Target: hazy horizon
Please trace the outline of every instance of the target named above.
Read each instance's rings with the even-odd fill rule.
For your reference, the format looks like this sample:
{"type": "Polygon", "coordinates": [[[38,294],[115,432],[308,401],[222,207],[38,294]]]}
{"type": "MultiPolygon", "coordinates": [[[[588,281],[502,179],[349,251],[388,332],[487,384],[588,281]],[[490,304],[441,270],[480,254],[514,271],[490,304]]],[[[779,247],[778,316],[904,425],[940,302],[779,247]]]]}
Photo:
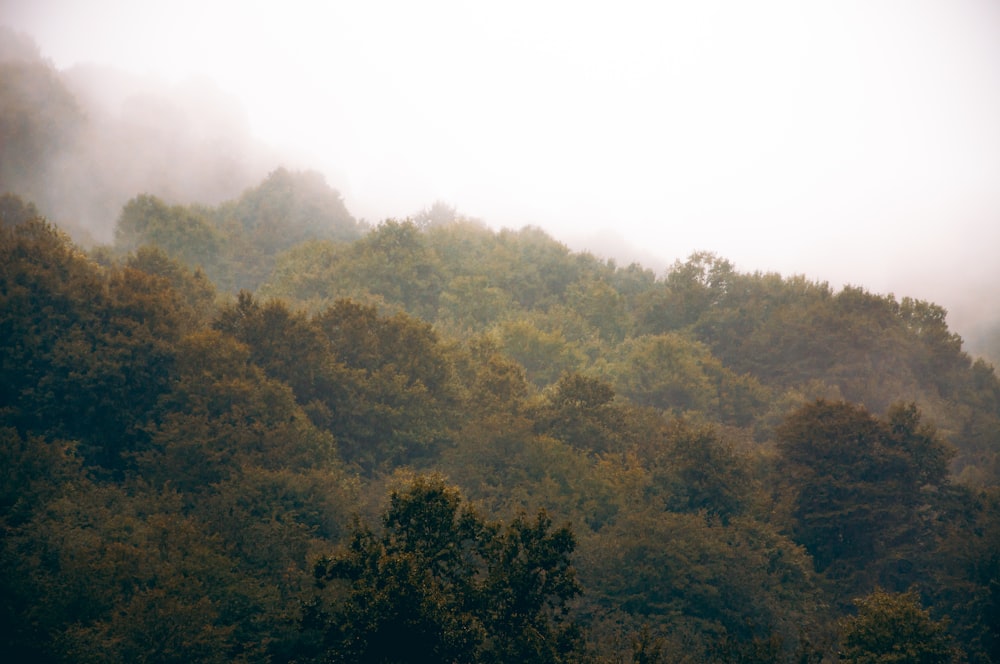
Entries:
{"type": "Polygon", "coordinates": [[[370,221],[407,216],[439,199],[495,228],[537,225],[572,247],[661,269],[696,250],[711,250],[747,271],[770,271],[931,300],[948,308],[950,325],[965,336],[998,320],[1000,209],[1000,5],[990,2],[848,2],[822,7],[790,2],[609,3],[311,2],[267,3],[0,0],[0,23],[32,37],[61,71],[87,65],[108,66],[175,86],[208,80],[232,113],[244,113],[245,130],[299,166],[314,166],[342,193],[352,214],[370,221]]]}

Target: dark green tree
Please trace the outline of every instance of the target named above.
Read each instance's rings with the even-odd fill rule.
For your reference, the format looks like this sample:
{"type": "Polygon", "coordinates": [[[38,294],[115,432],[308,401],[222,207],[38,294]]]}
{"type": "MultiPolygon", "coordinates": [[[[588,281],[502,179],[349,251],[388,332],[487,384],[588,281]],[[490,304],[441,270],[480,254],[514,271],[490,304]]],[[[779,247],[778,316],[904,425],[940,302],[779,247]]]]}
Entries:
{"type": "Polygon", "coordinates": [[[348,387],[347,400],[341,403],[328,401],[328,426],[337,438],[345,458],[369,471],[387,464],[418,463],[434,457],[442,445],[449,441],[458,413],[452,365],[431,325],[403,313],[381,316],[375,308],[349,300],[340,300],[315,318],[314,323],[329,346],[332,358],[348,370],[342,387],[348,387]]]}
{"type": "Polygon", "coordinates": [[[922,506],[932,499],[924,490],[947,482],[946,465],[951,452],[921,420],[919,412],[914,405],[896,405],[884,421],[872,415],[861,405],[820,400],[804,405],[790,414],[778,430],[778,448],[781,455],[781,469],[791,487],[794,502],[795,538],[813,554],[818,569],[836,577],[850,578],[874,563],[882,562],[890,551],[900,551],[921,541],[922,506]]]}
{"type": "Polygon", "coordinates": [[[326,629],[325,661],[394,663],[433,661],[462,662],[577,662],[580,645],[576,625],[567,615],[568,602],[580,592],[569,557],[576,543],[568,528],[555,528],[543,512],[532,518],[521,516],[507,525],[483,519],[469,505],[463,505],[459,492],[436,477],[416,477],[405,487],[392,493],[378,533],[359,522],[346,548],[316,564],[316,577],[336,593],[326,629]]]}
{"type": "Polygon", "coordinates": [[[716,428],[706,424],[697,424],[681,419],[670,422],[666,430],[666,438],[650,461],[654,490],[661,494],[665,505],[670,511],[686,513],[704,513],[728,523],[731,518],[749,510],[754,497],[750,455],[734,441],[724,438],[716,428]]]}
{"type": "Polygon", "coordinates": [[[172,258],[156,246],[142,246],[125,261],[127,267],[167,280],[172,288],[181,298],[182,314],[186,319],[186,329],[193,329],[207,325],[215,311],[216,288],[205,272],[197,268],[191,269],[178,260],[172,258]]]}
{"type": "Polygon", "coordinates": [[[723,643],[748,645],[756,639],[780,638],[787,649],[795,650],[800,639],[813,638],[821,629],[821,601],[817,580],[806,551],[768,525],[742,517],[733,518],[728,526],[701,513],[680,514],[646,506],[625,513],[613,524],[602,529],[599,540],[581,551],[580,574],[586,585],[589,607],[625,624],[649,624],[659,634],[686,635],[688,645],[683,657],[696,661],[713,661],[703,654],[723,643]]]}
{"type": "Polygon", "coordinates": [[[615,391],[605,382],[576,373],[570,373],[564,375],[551,390],[546,401],[534,414],[537,432],[550,435],[578,449],[596,452],[618,451],[622,449],[621,436],[626,417],[624,408],[614,403],[615,391]]]}
{"type": "Polygon", "coordinates": [[[5,312],[0,321],[0,402],[3,414],[22,431],[77,441],[85,462],[120,471],[123,461],[121,454],[140,445],[145,437],[142,428],[157,399],[168,389],[173,358],[173,344],[181,337],[190,318],[184,314],[184,303],[166,279],[127,267],[102,270],[74,246],[67,237],[43,220],[37,219],[0,231],[0,307],[5,312]]]}

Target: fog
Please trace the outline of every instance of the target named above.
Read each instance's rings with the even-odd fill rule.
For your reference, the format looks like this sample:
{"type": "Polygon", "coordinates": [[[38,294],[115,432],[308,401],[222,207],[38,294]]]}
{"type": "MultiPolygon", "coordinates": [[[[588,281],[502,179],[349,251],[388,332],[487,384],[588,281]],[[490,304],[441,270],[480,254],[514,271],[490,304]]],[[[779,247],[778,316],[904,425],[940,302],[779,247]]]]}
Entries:
{"type": "MultiPolygon", "coordinates": [[[[11,190],[35,202],[44,214],[70,231],[77,240],[87,244],[110,241],[121,206],[136,194],[148,192],[177,203],[216,203],[235,197],[288,157],[266,146],[251,134],[243,107],[208,79],[192,79],[176,84],[154,76],[141,76],[107,66],[86,64],[57,71],[29,49],[19,54],[8,50],[0,55],[5,90],[0,100],[0,139],[6,139],[4,159],[0,160],[0,190],[11,190]]],[[[27,43],[28,37],[0,26],[0,38],[27,43]]]]}
{"type": "Polygon", "coordinates": [[[0,23],[30,34],[55,67],[69,75],[92,117],[105,117],[101,148],[134,156],[119,172],[130,188],[150,187],[149,154],[189,163],[186,182],[175,185],[177,198],[218,197],[281,162],[316,167],[341,191],[352,214],[371,221],[408,215],[440,199],[496,228],[536,224],[572,247],[660,269],[698,249],[714,250],[744,270],[775,271],[931,300],[948,308],[951,326],[972,341],[1000,320],[1000,54],[1000,4],[987,0],[810,3],[788,2],[389,2],[281,3],[0,0],[0,23]],[[160,144],[119,132],[143,122],[156,127],[185,126],[184,140],[160,144]],[[118,82],[99,90],[93,72],[113,68],[118,82]],[[203,164],[194,155],[215,155],[203,164]]]}

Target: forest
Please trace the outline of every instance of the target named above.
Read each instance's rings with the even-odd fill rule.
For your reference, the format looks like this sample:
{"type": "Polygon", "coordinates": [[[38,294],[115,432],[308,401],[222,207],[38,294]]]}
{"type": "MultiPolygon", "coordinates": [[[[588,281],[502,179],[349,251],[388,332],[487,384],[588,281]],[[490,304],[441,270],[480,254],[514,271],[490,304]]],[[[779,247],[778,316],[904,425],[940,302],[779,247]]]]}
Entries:
{"type": "Polygon", "coordinates": [[[106,243],[48,211],[60,197],[62,149],[88,120],[56,73],[25,46],[14,59],[9,50],[0,68],[0,567],[0,649],[11,662],[633,662],[1000,662],[1000,382],[991,363],[970,355],[936,303],[776,274],[739,272],[724,256],[699,251],[661,273],[573,251],[538,228],[494,230],[444,204],[373,224],[356,219],[320,173],[277,167],[229,198],[191,202],[144,190],[132,191],[117,211],[106,243]],[[41,81],[44,94],[29,100],[22,92],[41,81]]]}

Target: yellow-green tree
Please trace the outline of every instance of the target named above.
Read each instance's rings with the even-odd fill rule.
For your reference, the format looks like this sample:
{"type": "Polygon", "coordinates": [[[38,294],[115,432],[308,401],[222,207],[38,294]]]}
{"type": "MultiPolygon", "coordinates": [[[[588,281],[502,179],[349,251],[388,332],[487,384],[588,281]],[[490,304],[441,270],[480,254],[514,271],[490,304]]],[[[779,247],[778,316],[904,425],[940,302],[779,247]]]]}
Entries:
{"type": "Polygon", "coordinates": [[[929,612],[922,607],[918,596],[914,592],[892,593],[877,589],[870,594],[855,601],[858,613],[842,621],[840,659],[854,664],[943,664],[962,661],[962,653],[952,642],[942,622],[932,619],[929,612]]]}

